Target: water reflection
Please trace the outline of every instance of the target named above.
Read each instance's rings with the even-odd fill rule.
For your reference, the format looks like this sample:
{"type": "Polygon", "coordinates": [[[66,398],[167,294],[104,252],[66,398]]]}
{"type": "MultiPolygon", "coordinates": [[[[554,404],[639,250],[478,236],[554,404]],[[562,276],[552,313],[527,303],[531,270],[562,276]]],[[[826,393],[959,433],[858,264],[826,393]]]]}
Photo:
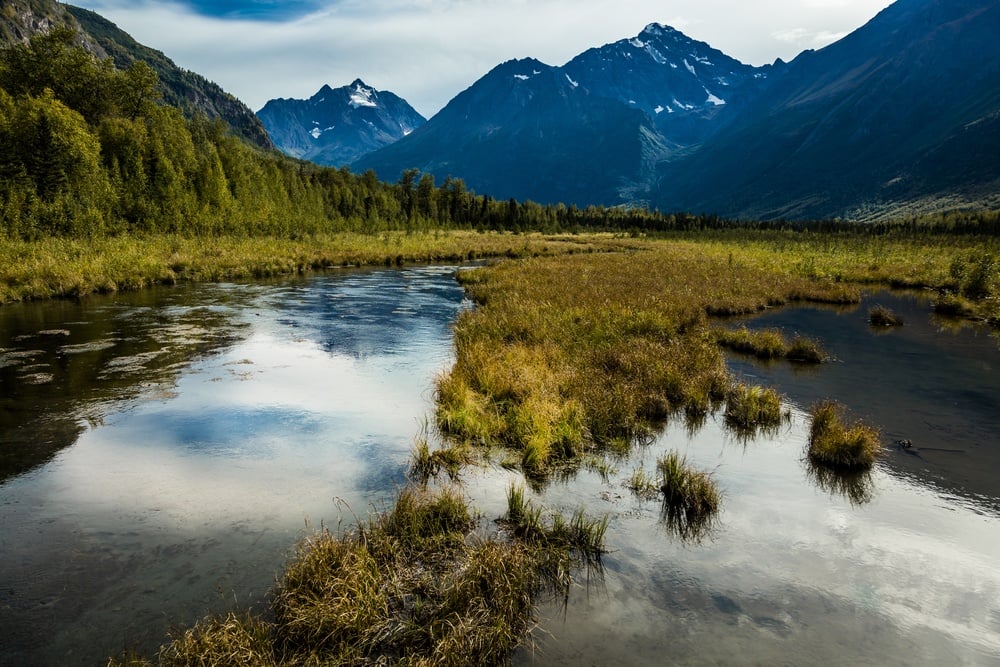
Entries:
{"type": "Polygon", "coordinates": [[[6,467],[0,490],[4,529],[0,533],[0,662],[7,664],[98,664],[127,646],[152,655],[173,624],[189,625],[208,612],[260,604],[289,550],[308,528],[353,521],[402,483],[417,424],[429,408],[431,379],[451,358],[449,325],[463,304],[463,295],[448,268],[416,268],[323,276],[274,284],[189,286],[170,290],[3,309],[5,350],[40,350],[38,354],[7,357],[0,451],[26,457],[6,467]],[[36,385],[25,382],[26,373],[51,372],[52,382],[36,385]],[[38,333],[59,327],[70,335],[38,333]],[[24,369],[31,361],[52,370],[24,369]],[[43,430],[58,425],[58,438],[43,430]]]}
{"type": "Polygon", "coordinates": [[[846,470],[832,469],[826,466],[814,463],[806,457],[805,464],[808,478],[820,489],[832,495],[840,496],[846,499],[853,505],[862,505],[872,501],[875,494],[875,485],[874,478],[870,470],[846,470]]]}
{"type": "MultiPolygon", "coordinates": [[[[585,507],[591,514],[610,513],[603,593],[576,591],[565,606],[544,607],[536,650],[519,652],[515,665],[619,664],[744,664],[749,657],[763,664],[994,664],[1000,652],[1000,569],[994,555],[1000,551],[1000,517],[943,497],[920,484],[891,475],[880,464],[865,477],[817,479],[803,459],[808,434],[807,415],[795,409],[791,423],[774,438],[759,439],[750,447],[732,447],[720,417],[711,415],[702,431],[689,437],[682,423],[671,427],[653,447],[637,451],[633,466],[647,466],[671,448],[683,451],[692,465],[712,472],[723,491],[723,509],[713,530],[700,541],[686,541],[663,527],[660,503],[616,493],[626,482],[626,470],[607,478],[582,470],[570,486],[550,486],[538,501],[557,508],[585,507]]],[[[495,481],[484,477],[470,482],[477,499],[489,511],[495,481]]]]}
{"type": "Polygon", "coordinates": [[[930,315],[930,301],[911,295],[883,293],[865,297],[860,305],[849,310],[813,307],[776,310],[748,321],[749,328],[780,328],[787,334],[799,333],[817,339],[837,360],[810,370],[782,363],[763,365],[734,355],[730,362],[736,373],[762,384],[776,386],[792,401],[804,407],[832,397],[846,405],[854,416],[881,428],[887,443],[909,439],[913,446],[905,450],[890,447],[885,460],[890,470],[970,498],[989,498],[994,510],[1000,510],[995,474],[1000,468],[1000,354],[994,331],[964,322],[956,331],[942,326],[943,321],[930,315]],[[875,303],[884,305],[903,318],[905,324],[874,336],[867,320],[868,308],[875,303]]]}

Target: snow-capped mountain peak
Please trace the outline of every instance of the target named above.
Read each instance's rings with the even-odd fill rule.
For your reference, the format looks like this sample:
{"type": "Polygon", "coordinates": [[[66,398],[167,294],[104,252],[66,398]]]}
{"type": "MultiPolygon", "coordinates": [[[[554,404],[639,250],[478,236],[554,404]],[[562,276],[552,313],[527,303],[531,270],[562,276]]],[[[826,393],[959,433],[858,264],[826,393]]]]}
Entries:
{"type": "Polygon", "coordinates": [[[374,108],[378,106],[375,100],[377,97],[377,91],[366,86],[362,80],[358,79],[351,84],[350,100],[349,104],[356,109],[360,107],[369,107],[374,108]]]}

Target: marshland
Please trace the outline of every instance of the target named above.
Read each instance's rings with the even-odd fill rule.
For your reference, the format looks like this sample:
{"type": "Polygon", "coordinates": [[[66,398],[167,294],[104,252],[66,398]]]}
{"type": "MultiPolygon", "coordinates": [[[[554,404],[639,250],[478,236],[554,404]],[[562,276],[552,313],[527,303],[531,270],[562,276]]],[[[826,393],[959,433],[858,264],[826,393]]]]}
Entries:
{"type": "MultiPolygon", "coordinates": [[[[141,290],[9,304],[1,308],[4,399],[4,600],[5,654],[31,663],[129,661],[187,665],[200,660],[294,664],[322,659],[349,663],[458,664],[470,654],[483,664],[577,664],[582,659],[643,665],[669,649],[679,662],[731,661],[748,652],[775,659],[861,660],[876,653],[889,664],[935,661],[989,663],[1000,645],[995,619],[1000,573],[991,556],[1000,545],[1000,500],[993,479],[998,468],[995,299],[964,288],[968,275],[996,246],[983,237],[889,237],[742,230],[648,238],[618,235],[388,234],[357,241],[391,246],[361,257],[355,250],[306,262],[300,245],[262,251],[281,270],[254,269],[249,250],[236,260],[205,242],[149,255],[188,268],[188,273],[141,290]],[[837,467],[810,455],[812,409],[833,400],[845,431],[857,423],[878,434],[872,465],[837,467]],[[980,321],[936,314],[941,299],[961,299],[980,321]],[[893,310],[906,326],[872,327],[869,313],[877,304],[893,310]],[[427,266],[408,262],[493,256],[483,265],[427,266]],[[810,364],[787,353],[795,341],[809,341],[810,364]],[[365,262],[373,268],[323,268],[365,262]]],[[[73,261],[43,260],[45,242],[18,250],[69,272],[73,261]]],[[[83,274],[109,259],[96,252],[83,274]]],[[[135,263],[105,269],[124,275],[135,263]]]]}

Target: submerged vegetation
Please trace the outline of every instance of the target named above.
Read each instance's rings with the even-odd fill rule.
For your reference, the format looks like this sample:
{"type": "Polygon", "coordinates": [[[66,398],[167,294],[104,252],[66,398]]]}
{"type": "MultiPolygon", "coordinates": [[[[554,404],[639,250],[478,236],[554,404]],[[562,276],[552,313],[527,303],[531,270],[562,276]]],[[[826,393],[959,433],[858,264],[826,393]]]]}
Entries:
{"type": "Polygon", "coordinates": [[[693,469],[678,452],[672,451],[657,460],[657,469],[660,475],[660,487],[663,494],[663,505],[662,514],[667,527],[684,539],[696,539],[701,537],[710,526],[721,505],[721,494],[710,474],[704,471],[693,469]]]}
{"type": "Polygon", "coordinates": [[[844,426],[844,407],[830,400],[816,405],[811,409],[810,436],[808,446],[808,457],[813,463],[839,469],[854,470],[871,468],[881,451],[880,433],[877,429],[859,421],[850,426],[844,426]]]}

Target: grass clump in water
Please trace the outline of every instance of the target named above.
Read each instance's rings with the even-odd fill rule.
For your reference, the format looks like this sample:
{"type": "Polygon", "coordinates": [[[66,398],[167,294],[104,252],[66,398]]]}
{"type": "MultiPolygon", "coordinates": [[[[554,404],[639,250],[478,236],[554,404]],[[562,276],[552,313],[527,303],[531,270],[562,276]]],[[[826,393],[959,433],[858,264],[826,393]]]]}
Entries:
{"type": "Polygon", "coordinates": [[[721,505],[721,493],[709,472],[692,469],[678,452],[673,451],[657,459],[657,470],[660,476],[660,489],[663,494],[663,502],[662,515],[668,527],[684,539],[696,539],[705,534],[721,505]]]}
{"type": "MultiPolygon", "coordinates": [[[[508,529],[514,536],[551,552],[557,561],[562,558],[559,554],[567,550],[576,553],[581,560],[590,564],[599,564],[604,550],[604,539],[608,523],[607,516],[595,519],[586,516],[582,509],[575,512],[569,520],[560,513],[553,513],[549,524],[542,520],[542,509],[537,507],[525,496],[525,488],[520,485],[512,485],[507,492],[508,508],[506,514],[498,520],[500,524],[508,529]]],[[[545,560],[554,560],[551,556],[545,560]]]]}
{"type": "Polygon", "coordinates": [[[736,329],[715,329],[716,339],[719,345],[737,352],[765,360],[783,359],[803,363],[822,363],[828,358],[817,341],[797,335],[789,344],[780,330],[774,329],[751,330],[744,326],[736,329]]]}
{"type": "Polygon", "coordinates": [[[775,389],[739,383],[732,386],[726,398],[725,423],[739,434],[749,437],[761,430],[775,430],[789,414],[782,407],[781,397],[775,389]]]}
{"type": "Polygon", "coordinates": [[[429,442],[425,435],[420,435],[416,441],[411,458],[410,477],[421,484],[425,484],[431,479],[438,476],[443,470],[453,482],[458,479],[461,468],[474,460],[472,453],[468,447],[461,443],[447,447],[431,450],[429,442]]]}
{"type": "Polygon", "coordinates": [[[716,330],[718,344],[734,351],[767,360],[784,357],[787,345],[783,335],[780,331],[775,329],[751,330],[744,326],[736,329],[726,329],[720,328],[716,330]]]}
{"type": "Polygon", "coordinates": [[[881,451],[880,434],[876,428],[858,421],[849,427],[844,425],[843,420],[844,408],[835,402],[827,401],[814,406],[811,411],[810,436],[808,446],[808,459],[815,464],[846,470],[870,469],[881,451]]]}
{"type": "Polygon", "coordinates": [[[827,360],[828,356],[822,349],[818,342],[810,338],[802,336],[796,336],[787,348],[785,355],[789,361],[808,364],[818,364],[823,363],[827,360]]]}
{"type": "MultiPolygon", "coordinates": [[[[406,486],[390,510],[376,514],[361,526],[338,535],[324,530],[302,542],[271,595],[271,614],[267,617],[229,615],[203,621],[161,649],[156,663],[129,657],[112,665],[401,665],[451,666],[508,664],[511,651],[523,642],[532,624],[533,605],[540,594],[566,593],[573,563],[600,557],[606,520],[594,521],[580,513],[542,528],[544,539],[503,539],[476,533],[477,519],[460,493],[451,487],[434,491],[406,486]]],[[[540,517],[521,496],[525,516],[541,525],[540,517]]]]}
{"type": "Polygon", "coordinates": [[[903,319],[897,315],[890,309],[881,305],[876,305],[869,309],[868,316],[868,321],[871,326],[876,327],[886,327],[903,326],[903,319]]]}

